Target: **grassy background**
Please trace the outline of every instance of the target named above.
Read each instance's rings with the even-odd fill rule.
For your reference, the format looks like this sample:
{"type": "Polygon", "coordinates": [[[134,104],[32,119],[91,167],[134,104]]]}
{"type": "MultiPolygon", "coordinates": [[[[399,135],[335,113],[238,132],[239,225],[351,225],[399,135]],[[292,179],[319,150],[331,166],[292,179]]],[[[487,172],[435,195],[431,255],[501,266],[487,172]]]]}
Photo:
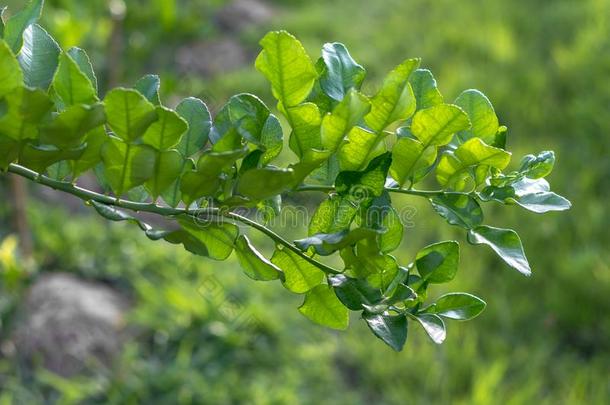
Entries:
{"type": "MultiPolygon", "coordinates": [[[[301,300],[284,291],[279,284],[253,283],[242,274],[233,258],[222,264],[191,256],[172,246],[150,242],[133,227],[107,223],[86,215],[76,217],[59,208],[51,210],[33,200],[28,212],[36,246],[35,265],[23,263],[11,254],[7,208],[1,202],[3,219],[0,270],[22,272],[35,267],[15,285],[2,278],[2,316],[8,318],[28,284],[44,271],[67,271],[114,285],[134,298],[135,306],[128,319],[141,330],[127,346],[112,373],[66,381],[42,369],[30,371],[8,358],[0,358],[0,403],[163,403],[348,404],[449,403],[454,404],[607,403],[610,396],[610,220],[607,213],[610,181],[610,0],[593,0],[433,1],[272,1],[275,13],[272,21],[229,34],[255,57],[258,39],[269,29],[284,28],[298,36],[315,59],[324,41],[342,41],[368,70],[367,89],[373,90],[385,72],[407,57],[419,56],[434,73],[448,102],[466,88],[476,87],[491,97],[502,123],[509,127],[509,147],[517,157],[533,150],[554,149],[559,161],[550,180],[555,190],[571,199],[575,207],[567,213],[537,216],[517,208],[485,211],[491,225],[516,228],[522,237],[535,274],[529,280],[511,271],[485,250],[464,246],[461,268],[451,290],[471,291],[488,301],[487,311],[473,323],[450,323],[448,340],[440,347],[431,344],[419,329],[410,330],[406,349],[398,355],[376,340],[356,318],[346,333],[330,332],[311,324],[295,311],[301,300]],[[212,280],[221,286],[222,295],[211,299],[198,290],[212,280]],[[257,318],[256,327],[244,330],[235,312],[257,318]]],[[[179,44],[219,40],[228,36],[213,24],[213,17],[223,1],[128,1],[123,37],[126,48],[120,83],[129,84],[148,72],[161,72],[164,96],[171,102],[185,95],[200,96],[215,109],[232,94],[249,90],[273,104],[265,80],[250,65],[214,76],[188,75],[176,71],[172,50],[179,44]]],[[[89,50],[105,84],[110,67],[107,45],[113,27],[106,1],[49,0],[43,24],[64,46],[79,45],[89,50]]],[[[444,238],[465,239],[438,219],[424,203],[406,198],[398,202],[416,207],[415,227],[408,229],[398,257],[406,261],[426,243],[444,238]]]]}

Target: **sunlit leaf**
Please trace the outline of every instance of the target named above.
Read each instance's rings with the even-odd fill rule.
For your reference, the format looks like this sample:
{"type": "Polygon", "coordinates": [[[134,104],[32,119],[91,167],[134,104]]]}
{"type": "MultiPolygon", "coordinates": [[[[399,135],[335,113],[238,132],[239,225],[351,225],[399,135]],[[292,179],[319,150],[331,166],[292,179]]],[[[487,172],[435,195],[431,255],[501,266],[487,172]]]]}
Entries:
{"type": "Polygon", "coordinates": [[[226,222],[215,222],[203,220],[199,221],[190,219],[179,219],[180,226],[185,231],[206,247],[207,251],[207,257],[216,260],[226,260],[232,252],[237,238],[239,234],[239,229],[236,225],[226,222]]]}
{"type": "Polygon", "coordinates": [[[465,293],[448,293],[440,297],[430,306],[425,309],[425,312],[432,313],[448,319],[461,320],[470,320],[478,316],[486,307],[486,303],[479,298],[471,294],[465,293]]]}
{"type": "Polygon", "coordinates": [[[458,106],[447,104],[439,104],[432,107],[418,111],[413,117],[410,130],[422,143],[425,148],[431,145],[441,146],[449,143],[456,132],[464,130],[470,127],[470,123],[467,115],[458,106]]]}
{"type": "Polygon", "coordinates": [[[275,31],[267,34],[260,42],[263,49],[256,60],[256,68],[270,81],[274,96],[287,108],[295,106],[302,102],[310,93],[317,75],[314,65],[299,41],[290,34],[284,31],[275,31]]]}
{"type": "MultiPolygon", "coordinates": [[[[467,170],[481,167],[485,169],[492,167],[499,170],[503,170],[510,163],[511,154],[501,149],[490,146],[486,144],[479,138],[472,138],[461,145],[453,152],[446,152],[441,158],[436,170],[436,178],[441,185],[460,190],[464,188],[466,177],[473,177],[467,170]]],[[[475,179],[479,184],[481,179],[475,179]]]]}
{"type": "Polygon", "coordinates": [[[267,281],[278,279],[282,275],[282,271],[275,265],[264,257],[251,243],[245,235],[240,235],[235,244],[235,251],[241,267],[246,275],[254,280],[267,281]]]}
{"type": "Polygon", "coordinates": [[[363,95],[353,90],[348,92],[340,103],[334,108],[332,112],[325,115],[322,121],[321,132],[321,139],[322,145],[326,150],[335,151],[349,131],[370,111],[370,101],[363,95]]]}
{"type": "Polygon", "coordinates": [[[156,152],[155,160],[152,175],[146,182],[146,188],[150,193],[154,200],[170,187],[182,171],[184,159],[178,151],[174,150],[166,150],[164,151],[156,152]]]}
{"type": "Polygon", "coordinates": [[[420,60],[415,58],[413,59],[408,59],[388,74],[384,81],[380,90],[371,100],[371,110],[369,114],[365,116],[365,123],[374,131],[379,132],[384,130],[391,124],[397,121],[407,119],[415,112],[416,102],[412,87],[409,83],[409,78],[412,72],[419,66],[420,60]]]}
{"type": "Polygon", "coordinates": [[[367,130],[361,127],[357,126],[351,129],[348,134],[346,140],[339,149],[338,153],[340,170],[363,170],[372,159],[386,152],[387,148],[383,141],[386,135],[385,133],[378,134],[367,130]]]}
{"type": "Polygon", "coordinates": [[[314,103],[305,103],[297,106],[288,108],[285,112],[289,120],[292,130],[290,137],[289,145],[292,151],[301,158],[309,151],[313,149],[322,149],[322,145],[320,132],[321,118],[319,109],[314,103]]]}
{"type": "Polygon", "coordinates": [[[157,120],[158,117],[156,108],[142,96],[138,91],[130,89],[118,88],[108,92],[104,101],[107,120],[109,126],[117,136],[127,142],[132,142],[141,137],[153,122],[157,120]]]}
{"type": "Polygon", "coordinates": [[[320,284],[324,277],[324,273],[317,267],[290,250],[286,249],[276,249],[271,260],[273,264],[279,268],[284,272],[285,278],[284,284],[287,289],[296,293],[304,293],[309,291],[320,284]]]}
{"type": "Polygon", "coordinates": [[[527,276],[531,275],[531,271],[530,266],[525,255],[521,241],[519,237],[515,231],[508,229],[504,229],[487,226],[480,226],[469,231],[468,236],[468,241],[472,244],[484,244],[488,246],[504,261],[511,267],[523,274],[527,276]]]}
{"type": "MultiPolygon", "coordinates": [[[[78,104],[90,104],[98,101],[96,91],[91,81],[86,74],[81,71],[79,66],[68,53],[62,53],[59,57],[59,64],[52,81],[53,89],[66,106],[78,104]]],[[[109,95],[114,92],[112,90],[109,95]]]]}
{"type": "Polygon", "coordinates": [[[24,78],[18,61],[5,41],[0,40],[0,98],[1,98],[23,84],[24,78]]]}
{"type": "Polygon", "coordinates": [[[103,104],[98,103],[91,106],[80,104],[69,107],[64,111],[57,115],[52,122],[42,127],[40,136],[43,143],[55,145],[61,148],[71,147],[79,144],[87,133],[95,128],[104,124],[106,122],[103,104]]]}
{"type": "Polygon", "coordinates": [[[81,72],[85,74],[92,84],[96,92],[98,88],[97,78],[93,69],[90,59],[85,51],[77,47],[71,47],[66,53],[75,61],[81,72]]]}
{"type": "Polygon", "coordinates": [[[125,192],[137,186],[141,185],[153,175],[155,160],[155,150],[149,146],[143,145],[135,145],[127,144],[120,139],[113,137],[109,137],[102,148],[102,159],[104,163],[106,174],[106,178],[116,195],[121,195],[125,192]]]}
{"type": "Polygon", "coordinates": [[[347,308],[341,303],[330,286],[324,285],[318,285],[306,294],[304,302],[299,308],[299,312],[314,322],[327,327],[335,329],[343,330],[347,328],[349,323],[349,316],[347,308]]]}
{"type": "Polygon", "coordinates": [[[425,109],[439,104],[443,103],[443,98],[439,90],[438,90],[436,81],[430,71],[426,69],[417,69],[411,74],[410,81],[415,97],[417,106],[417,110],[425,109]]]}
{"type": "Polygon", "coordinates": [[[461,142],[465,142],[470,139],[476,137],[480,138],[486,143],[492,145],[495,141],[495,137],[499,127],[498,119],[491,103],[487,97],[479,91],[474,89],[470,89],[461,93],[455,101],[455,104],[462,108],[468,115],[472,124],[471,128],[459,132],[458,136],[461,142]]]}
{"type": "Polygon", "coordinates": [[[40,89],[33,89],[25,87],[17,87],[7,94],[0,103],[2,109],[4,114],[0,116],[0,133],[17,141],[36,139],[39,134],[39,125],[43,119],[49,115],[53,104],[46,92],[40,89]]]}
{"type": "Polygon", "coordinates": [[[158,150],[162,151],[167,150],[175,146],[179,143],[182,136],[187,130],[188,126],[185,120],[180,117],[177,113],[164,107],[157,107],[156,110],[157,119],[147,128],[142,137],[142,142],[151,146],[158,150]]]}
{"type": "Polygon", "coordinates": [[[445,283],[452,280],[457,272],[459,264],[459,244],[455,241],[444,241],[428,246],[417,253],[416,260],[416,265],[419,273],[423,279],[431,283],[445,283]]]}
{"type": "Polygon", "coordinates": [[[260,200],[274,196],[290,189],[293,185],[294,173],[292,169],[283,169],[267,167],[245,171],[241,177],[237,186],[237,192],[246,197],[256,200],[260,200]]]}
{"type": "Polygon", "coordinates": [[[23,41],[23,33],[29,26],[37,22],[41,14],[43,6],[43,0],[30,0],[25,8],[12,16],[6,21],[4,28],[4,39],[15,54],[21,49],[23,41]]]}

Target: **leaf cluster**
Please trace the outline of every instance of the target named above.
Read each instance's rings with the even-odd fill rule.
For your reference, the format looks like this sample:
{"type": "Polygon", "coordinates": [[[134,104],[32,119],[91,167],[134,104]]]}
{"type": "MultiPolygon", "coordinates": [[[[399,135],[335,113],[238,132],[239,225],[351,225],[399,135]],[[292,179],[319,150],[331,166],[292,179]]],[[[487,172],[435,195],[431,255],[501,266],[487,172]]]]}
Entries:
{"type": "Polygon", "coordinates": [[[285,143],[281,122],[263,101],[251,94],[234,95],[213,118],[202,99],[185,98],[174,110],[162,104],[158,76],[146,75],[131,88],[115,88],[100,97],[95,73],[85,51],[75,48],[64,51],[37,22],[43,1],[35,0],[2,24],[0,46],[0,168],[82,198],[108,220],[134,222],[151,239],[183,245],[190,252],[216,260],[226,260],[234,250],[245,275],[260,281],[279,280],[292,293],[305,295],[299,311],[314,322],[337,329],[347,329],[350,311],[358,312],[374,334],[397,351],[406,343],[409,322],[421,326],[436,344],[446,337],[445,320],[469,320],[482,313],[486,302],[470,294],[456,291],[428,301],[429,287],[454,280],[459,266],[459,243],[447,240],[421,248],[411,262],[401,264],[392,254],[401,244],[404,228],[390,194],[399,193],[428,199],[433,209],[450,224],[464,229],[471,244],[489,246],[507,265],[526,275],[532,273],[517,232],[485,225],[482,204],[492,201],[506,205],[516,205],[537,213],[566,210],[571,203],[551,191],[546,177],[556,161],[552,151],[524,157],[517,171],[506,171],[512,156],[506,149],[507,127],[501,126],[490,100],[478,90],[465,90],[450,103],[444,99],[430,70],[420,68],[420,59],[408,58],[388,73],[376,94],[366,95],[360,89],[367,73],[340,43],[324,44],[320,59],[313,61],[298,40],[285,31],[270,32],[262,40],[256,68],[269,80],[279,113],[289,125],[288,144],[297,159],[285,168],[274,164],[285,143]],[[238,206],[281,209],[281,194],[288,191],[323,192],[328,196],[315,210],[306,237],[291,243],[265,226],[234,212],[238,206]],[[236,224],[244,224],[270,237],[277,247],[270,258],[265,257],[236,224]],[[156,229],[124,210],[153,212],[176,222],[174,229],[156,229]],[[75,186],[80,176],[92,170],[107,193],[103,195],[75,186]],[[324,257],[338,254],[344,265],[338,270],[323,263],[324,257]],[[414,187],[434,178],[439,188],[430,192],[414,187]]]}

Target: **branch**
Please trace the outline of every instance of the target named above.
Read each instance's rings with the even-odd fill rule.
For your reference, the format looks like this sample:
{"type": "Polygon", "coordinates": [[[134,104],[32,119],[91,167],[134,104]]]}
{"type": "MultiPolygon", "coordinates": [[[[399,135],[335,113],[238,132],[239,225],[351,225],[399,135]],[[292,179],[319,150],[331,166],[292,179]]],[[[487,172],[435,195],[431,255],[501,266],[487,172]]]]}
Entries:
{"type": "Polygon", "coordinates": [[[235,213],[217,208],[207,208],[192,210],[181,208],[162,207],[152,203],[138,203],[109,196],[94,192],[77,186],[71,183],[55,180],[24,167],[16,164],[10,164],[8,170],[10,172],[42,185],[73,195],[85,201],[95,201],[102,204],[114,206],[137,212],[147,212],[165,216],[176,216],[183,215],[194,216],[205,215],[220,216],[240,222],[253,228],[263,233],[279,244],[289,249],[301,257],[308,262],[319,268],[327,274],[340,274],[341,272],[326,265],[318,261],[307,255],[297,247],[273,231],[258,223],[245,217],[235,213]]]}
{"type": "MultiPolygon", "coordinates": [[[[429,191],[408,189],[392,187],[385,187],[386,191],[395,193],[418,196],[427,198],[432,197],[436,195],[441,195],[447,192],[440,190],[435,190],[429,191]]],[[[332,192],[336,189],[332,186],[316,185],[303,185],[296,188],[295,191],[309,191],[332,192]]]]}

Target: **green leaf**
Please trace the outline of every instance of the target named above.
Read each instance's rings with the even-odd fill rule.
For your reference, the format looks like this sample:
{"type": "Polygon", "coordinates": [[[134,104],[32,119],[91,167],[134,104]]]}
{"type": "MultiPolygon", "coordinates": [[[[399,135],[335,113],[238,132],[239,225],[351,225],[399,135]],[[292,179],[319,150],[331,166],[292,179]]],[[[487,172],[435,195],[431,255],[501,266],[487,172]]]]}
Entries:
{"type": "Polygon", "coordinates": [[[334,195],[319,204],[310,221],[308,233],[309,235],[334,233],[348,228],[357,213],[358,207],[348,198],[344,198],[334,195]]]}
{"type": "MultiPolygon", "coordinates": [[[[479,138],[472,138],[461,145],[453,152],[446,152],[441,158],[436,170],[436,177],[439,183],[444,186],[453,188],[457,190],[461,190],[465,188],[467,178],[474,177],[468,171],[471,169],[482,167],[486,169],[492,167],[502,171],[510,162],[511,154],[501,149],[490,146],[486,144],[479,138]]],[[[482,183],[484,179],[475,179],[478,184],[482,183]]]]}
{"type": "Polygon", "coordinates": [[[476,296],[466,293],[448,293],[438,298],[434,304],[424,310],[427,312],[435,314],[449,319],[460,320],[469,320],[478,316],[486,307],[486,303],[476,296]]]}
{"type": "Polygon", "coordinates": [[[4,19],[4,14],[7,8],[6,6],[2,6],[4,7],[0,7],[0,37],[1,39],[4,35],[5,24],[4,19]]]}
{"type": "Polygon", "coordinates": [[[263,49],[256,60],[256,68],[270,81],[274,96],[287,108],[295,106],[304,101],[311,91],[317,76],[316,70],[311,60],[300,42],[292,35],[284,31],[275,31],[267,34],[260,42],[263,49]]]}
{"type": "Polygon", "coordinates": [[[81,143],[86,134],[95,128],[105,124],[105,118],[104,107],[100,102],[91,106],[80,104],[69,107],[64,111],[57,115],[53,121],[41,128],[41,142],[54,145],[63,148],[73,147],[81,143]]]}
{"type": "Polygon", "coordinates": [[[59,149],[50,145],[40,145],[38,146],[27,144],[20,153],[19,163],[39,173],[43,173],[50,166],[60,161],[67,160],[78,159],[82,154],[84,150],[84,145],[76,148],[66,149],[59,149]]]}
{"type": "Polygon", "coordinates": [[[229,119],[238,132],[245,140],[258,147],[264,152],[261,158],[261,164],[265,165],[277,156],[281,151],[283,147],[283,132],[279,120],[272,114],[264,103],[256,96],[249,94],[240,94],[232,97],[227,105],[229,119]]]}
{"type": "Polygon", "coordinates": [[[98,127],[86,134],[84,140],[86,147],[83,153],[78,159],[73,162],[73,175],[74,179],[78,178],[81,174],[94,167],[101,161],[101,151],[104,144],[108,138],[104,127],[98,127]]]}
{"type": "Polygon", "coordinates": [[[52,81],[59,62],[58,61],[61,50],[59,46],[55,41],[43,28],[36,24],[30,26],[25,30],[23,38],[24,42],[18,57],[19,63],[24,75],[24,81],[27,86],[40,88],[44,90],[48,89],[52,81]]]}
{"type": "Polygon", "coordinates": [[[309,291],[320,284],[324,278],[324,273],[317,267],[290,250],[286,249],[276,249],[271,260],[273,264],[279,268],[284,272],[285,278],[284,284],[287,289],[295,293],[304,293],[309,291]]]}
{"type": "Polygon", "coordinates": [[[68,106],[78,104],[91,104],[98,101],[96,91],[90,79],[81,71],[79,66],[68,53],[62,53],[59,57],[59,63],[52,82],[54,90],[64,104],[68,106]]]}
{"type": "Polygon", "coordinates": [[[152,240],[158,240],[164,237],[171,232],[167,231],[153,229],[151,226],[128,213],[115,207],[97,202],[97,201],[92,200],[87,202],[87,204],[92,205],[98,214],[108,220],[118,222],[125,221],[133,223],[139,226],[141,230],[145,231],[147,237],[152,240]]]}
{"type": "MultiPolygon", "coordinates": [[[[67,181],[71,173],[72,161],[70,160],[61,160],[49,166],[46,170],[47,176],[53,179],[61,181],[67,181]]],[[[83,153],[84,146],[83,144],[80,148],[75,148],[79,150],[78,154],[83,153]]]]}
{"type": "Polygon", "coordinates": [[[66,53],[75,61],[81,72],[85,74],[92,84],[95,91],[97,92],[98,88],[98,84],[92,64],[88,56],[85,51],[77,47],[71,47],[66,53]]]}
{"type": "Polygon", "coordinates": [[[546,177],[552,172],[555,161],[555,155],[553,151],[544,151],[536,155],[527,155],[522,159],[519,172],[524,174],[527,177],[531,179],[537,179],[546,177]]]}
{"type": "Polygon", "coordinates": [[[240,149],[245,146],[245,141],[238,131],[231,119],[229,104],[228,102],[215,116],[214,121],[210,135],[210,140],[213,145],[211,149],[215,152],[223,152],[240,149]]]}
{"type": "Polygon", "coordinates": [[[161,193],[161,196],[165,202],[171,207],[175,208],[179,205],[182,200],[182,193],[180,188],[183,176],[187,173],[192,171],[196,169],[195,162],[191,159],[183,160],[183,166],[180,174],[174,181],[168,189],[161,193]]]}
{"type": "Polygon", "coordinates": [[[271,167],[254,169],[249,170],[242,174],[237,185],[237,192],[240,194],[253,200],[262,200],[274,196],[290,189],[293,185],[294,173],[292,169],[283,169],[271,167]]]}
{"type": "Polygon", "coordinates": [[[550,187],[547,181],[542,178],[535,180],[525,177],[504,187],[488,186],[479,193],[480,198],[485,201],[494,200],[506,204],[516,204],[530,211],[537,213],[544,213],[554,211],[563,211],[571,208],[571,202],[565,198],[550,191],[550,187]]]}
{"type": "Polygon", "coordinates": [[[455,101],[455,104],[462,108],[468,114],[472,127],[468,129],[459,132],[458,137],[461,142],[465,142],[470,139],[476,137],[481,138],[486,144],[494,144],[496,134],[499,128],[499,122],[493,107],[490,101],[484,94],[477,90],[473,89],[469,89],[461,93],[455,101]]]}
{"type": "Polygon", "coordinates": [[[0,132],[0,170],[7,170],[9,164],[14,163],[17,159],[20,151],[22,147],[22,143],[13,139],[3,135],[0,132]]]}
{"type": "Polygon", "coordinates": [[[401,351],[407,339],[407,331],[408,323],[405,315],[398,315],[394,316],[379,314],[364,314],[363,317],[372,332],[380,339],[396,351],[401,351]]]}
{"type": "Polygon", "coordinates": [[[322,59],[325,65],[325,69],[320,79],[320,84],[325,94],[337,101],[342,101],[351,89],[359,89],[364,79],[366,73],[364,68],[355,62],[344,45],[340,43],[328,43],[323,46],[322,53],[322,59]]]}
{"type": "Polygon", "coordinates": [[[396,121],[408,119],[415,112],[416,102],[412,88],[408,81],[411,74],[419,65],[421,59],[408,59],[388,74],[384,81],[380,90],[371,100],[371,111],[364,119],[367,125],[375,132],[380,132],[396,121]]]}
{"type": "Polygon", "coordinates": [[[258,146],[265,151],[261,157],[261,164],[267,164],[278,156],[282,150],[284,145],[283,136],[283,130],[279,121],[275,115],[270,114],[266,120],[263,128],[261,132],[260,143],[258,146]]]}
{"type": "Polygon", "coordinates": [[[469,231],[468,236],[468,242],[475,245],[484,244],[488,246],[503,260],[511,267],[523,274],[527,276],[531,275],[531,270],[523,249],[521,241],[518,235],[515,231],[508,229],[504,229],[487,226],[480,226],[469,231]]]}
{"type": "Polygon", "coordinates": [[[327,161],[331,156],[330,151],[322,151],[313,149],[306,152],[301,161],[295,164],[290,165],[289,168],[293,169],[294,173],[294,184],[297,185],[301,183],[313,171],[320,168],[321,165],[327,161]]]}
{"type": "Polygon", "coordinates": [[[329,282],[335,290],[335,293],[342,303],[348,308],[352,310],[361,310],[365,307],[362,305],[371,306],[378,303],[382,300],[382,296],[380,290],[372,287],[363,279],[352,278],[341,274],[330,277],[329,282]]]}
{"type": "Polygon", "coordinates": [[[418,111],[412,119],[411,131],[423,144],[424,149],[431,145],[440,146],[448,144],[456,132],[465,130],[470,127],[470,122],[465,112],[457,106],[448,104],[440,104],[429,108],[418,111]]]}
{"type": "Polygon", "coordinates": [[[385,153],[372,160],[365,170],[361,171],[346,171],[342,172],[337,176],[335,188],[338,193],[343,196],[348,195],[354,200],[358,200],[361,202],[369,201],[376,197],[380,197],[383,194],[386,177],[392,160],[390,153],[385,153]]]}
{"type": "Polygon", "coordinates": [[[441,216],[446,219],[449,224],[459,226],[466,229],[471,229],[480,225],[483,220],[483,212],[477,200],[468,194],[449,192],[433,196],[430,201],[435,211],[441,216]]]}
{"type": "Polygon", "coordinates": [[[221,173],[229,168],[234,164],[236,160],[242,157],[247,153],[247,149],[239,149],[237,150],[218,153],[209,151],[205,152],[198,160],[196,170],[187,172],[183,175],[180,188],[183,198],[187,206],[197,199],[201,197],[214,195],[220,187],[220,177],[221,173]]]}
{"type": "Polygon", "coordinates": [[[425,177],[429,172],[436,160],[437,154],[437,150],[436,146],[425,147],[423,143],[415,139],[403,137],[396,142],[392,150],[393,158],[390,173],[392,177],[401,185],[409,181],[413,184],[417,183],[425,177]]]}
{"type": "Polygon", "coordinates": [[[128,144],[115,137],[109,137],[102,148],[102,157],[105,167],[106,177],[112,189],[117,196],[121,196],[125,192],[145,183],[153,174],[156,153],[154,149],[145,145],[136,145],[128,144]]]}
{"type": "Polygon", "coordinates": [[[134,87],[137,91],[145,97],[148,101],[157,106],[160,106],[161,104],[159,93],[160,87],[160,79],[158,75],[149,74],[139,79],[136,83],[134,87]]]}
{"type": "Polygon", "coordinates": [[[357,253],[355,262],[351,263],[350,267],[354,274],[359,277],[366,277],[367,282],[374,288],[378,288],[384,291],[391,285],[399,271],[399,267],[395,258],[389,255],[376,252],[374,254],[368,249],[363,249],[364,245],[358,245],[356,248],[357,253]]]}
{"type": "Polygon", "coordinates": [[[6,21],[4,29],[4,39],[15,54],[21,49],[23,41],[23,33],[29,26],[37,22],[41,14],[43,6],[43,0],[31,0],[26,6],[26,7],[14,15],[6,21]]]}
{"type": "Polygon", "coordinates": [[[32,89],[25,87],[17,87],[11,92],[0,102],[0,107],[4,110],[5,114],[0,116],[0,130],[2,134],[16,141],[20,141],[28,139],[35,139],[39,136],[39,131],[38,127],[41,121],[49,114],[53,104],[46,93],[40,89],[32,89]]]}
{"type": "Polygon", "coordinates": [[[254,280],[265,281],[274,280],[284,276],[281,270],[271,262],[264,257],[251,243],[245,235],[240,235],[237,240],[235,246],[235,251],[239,262],[242,269],[246,275],[254,280]]]}
{"type": "Polygon", "coordinates": [[[306,251],[310,248],[313,248],[317,254],[324,256],[330,255],[339,250],[343,249],[344,247],[353,245],[362,239],[373,238],[373,239],[380,233],[372,229],[364,228],[356,228],[350,231],[346,230],[330,234],[321,233],[302,239],[294,241],[295,245],[301,250],[306,251]]]}
{"type": "Polygon", "coordinates": [[[459,264],[459,244],[455,241],[446,241],[430,245],[418,252],[416,258],[416,263],[417,269],[423,280],[437,284],[449,282],[454,278],[457,272],[459,264]]]}
{"type": "Polygon", "coordinates": [[[349,315],[348,310],[339,300],[330,286],[324,285],[318,285],[306,294],[303,304],[299,307],[299,311],[306,317],[314,322],[327,327],[340,330],[346,330],[349,324],[349,315]]]}
{"type": "Polygon", "coordinates": [[[182,100],[176,108],[176,112],[187,122],[188,128],[177,147],[178,151],[186,158],[192,157],[194,154],[203,149],[208,140],[212,123],[210,113],[207,107],[203,101],[193,97],[182,100]]]}
{"type": "Polygon", "coordinates": [[[154,153],[156,154],[152,176],[145,183],[147,189],[153,198],[155,199],[170,187],[180,175],[183,169],[184,159],[178,151],[174,150],[167,150],[154,153]]]}
{"type": "Polygon", "coordinates": [[[442,344],[446,337],[446,332],[445,325],[443,321],[438,315],[432,314],[421,313],[413,316],[419,323],[423,328],[432,341],[437,344],[442,344]]]}
{"type": "Polygon", "coordinates": [[[370,103],[367,97],[354,90],[350,90],[344,97],[340,103],[336,105],[332,112],[325,115],[322,121],[321,128],[321,139],[322,145],[326,150],[335,151],[348,133],[370,110],[370,103]]]}
{"type": "Polygon", "coordinates": [[[411,74],[410,81],[416,100],[417,110],[425,109],[443,103],[443,97],[437,87],[437,84],[435,79],[430,71],[426,69],[417,69],[411,74]]]}
{"type": "Polygon", "coordinates": [[[384,133],[379,134],[371,132],[361,127],[355,126],[349,132],[345,141],[339,149],[338,154],[340,169],[344,171],[348,170],[353,171],[364,169],[371,160],[387,151],[387,149],[383,141],[386,136],[384,133]]]}
{"type": "Polygon", "coordinates": [[[140,138],[158,117],[156,108],[149,102],[136,90],[121,88],[110,90],[106,96],[104,103],[108,124],[114,133],[120,138],[127,142],[132,142],[140,138]]]}
{"type": "Polygon", "coordinates": [[[228,258],[232,252],[239,234],[239,229],[236,225],[226,222],[219,223],[206,221],[194,222],[190,219],[179,219],[178,221],[184,231],[185,231],[206,247],[207,251],[207,256],[212,259],[222,261],[228,258]]]}
{"type": "Polygon", "coordinates": [[[388,253],[398,248],[402,240],[404,229],[401,219],[396,211],[392,206],[391,200],[388,192],[384,191],[381,196],[374,199],[370,207],[365,211],[361,213],[361,220],[362,226],[374,229],[379,233],[377,239],[380,252],[384,253],[388,253]]]}
{"type": "Polygon", "coordinates": [[[4,97],[15,89],[23,84],[24,78],[18,61],[5,41],[0,40],[0,98],[4,97]]]}
{"type": "MultiPolygon", "coordinates": [[[[403,303],[406,301],[415,301],[418,297],[417,293],[413,289],[402,282],[393,282],[388,288],[384,294],[386,297],[382,302],[387,305],[391,305],[397,303],[403,303]],[[395,286],[392,284],[396,284],[395,286]]],[[[399,271],[396,276],[395,280],[404,278],[403,282],[406,281],[407,272],[402,273],[402,271],[399,271]]]]}
{"type": "Polygon", "coordinates": [[[142,142],[151,146],[158,150],[163,151],[167,150],[175,146],[179,143],[182,136],[187,130],[188,126],[187,122],[183,119],[175,112],[164,107],[156,107],[157,119],[147,128],[142,137],[142,142]]]}
{"type": "Polygon", "coordinates": [[[544,213],[554,211],[564,211],[571,208],[571,204],[569,200],[561,196],[549,191],[541,191],[521,194],[521,190],[516,189],[517,191],[517,196],[516,203],[527,210],[537,213],[544,213]]]}
{"type": "Polygon", "coordinates": [[[316,105],[312,103],[305,103],[294,107],[288,108],[285,113],[292,128],[292,132],[290,136],[289,145],[292,151],[302,160],[308,151],[322,148],[320,129],[321,121],[320,111],[316,105]]]}

